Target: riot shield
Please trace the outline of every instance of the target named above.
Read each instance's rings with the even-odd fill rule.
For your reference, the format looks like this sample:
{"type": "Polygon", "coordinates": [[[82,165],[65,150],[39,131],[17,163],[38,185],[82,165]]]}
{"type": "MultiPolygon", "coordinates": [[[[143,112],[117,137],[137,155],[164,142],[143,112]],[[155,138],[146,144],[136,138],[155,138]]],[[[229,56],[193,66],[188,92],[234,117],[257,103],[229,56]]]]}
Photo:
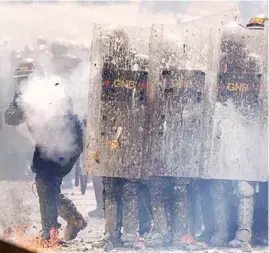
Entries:
{"type": "Polygon", "coordinates": [[[208,179],[227,179],[232,180],[265,181],[268,179],[268,170],[267,166],[261,165],[262,143],[261,133],[262,115],[262,109],[261,88],[265,80],[265,76],[263,64],[265,62],[263,58],[268,53],[265,41],[264,31],[244,30],[242,35],[234,36],[228,40],[224,36],[224,31],[223,29],[220,44],[220,53],[218,63],[219,68],[218,75],[215,106],[212,120],[212,124],[208,127],[211,133],[205,136],[204,142],[206,147],[204,150],[203,169],[200,177],[208,179]]]}
{"type": "Polygon", "coordinates": [[[85,167],[91,170],[93,176],[121,177],[128,178],[141,178],[141,171],[146,171],[143,161],[144,159],[144,146],[146,142],[145,122],[146,116],[145,106],[147,100],[146,96],[147,80],[147,58],[150,29],[146,28],[128,27],[112,28],[107,25],[100,25],[96,24],[94,27],[92,44],[91,49],[91,67],[89,105],[86,138],[85,167]]]}
{"type": "Polygon", "coordinates": [[[148,97],[148,107],[151,123],[151,128],[149,132],[151,143],[151,154],[147,155],[153,160],[152,171],[152,175],[159,176],[192,177],[200,177],[200,168],[203,144],[203,121],[204,111],[208,101],[207,94],[208,87],[212,81],[211,75],[212,61],[218,42],[212,43],[212,38],[218,38],[218,29],[205,25],[201,22],[187,22],[179,26],[159,25],[153,25],[151,37],[149,60],[150,58],[148,97]]]}
{"type": "Polygon", "coordinates": [[[181,24],[191,23],[194,25],[203,26],[207,26],[211,28],[219,28],[225,25],[226,22],[232,21],[236,21],[241,20],[240,11],[239,9],[235,8],[231,8],[231,9],[220,12],[207,16],[189,21],[181,24]]]}
{"type": "MultiPolygon", "coordinates": [[[[261,154],[260,165],[262,173],[268,173],[268,120],[268,22],[265,23],[264,32],[264,37],[265,45],[264,47],[267,51],[262,55],[264,55],[263,64],[263,71],[262,69],[263,76],[261,90],[261,149],[261,154]]],[[[267,180],[268,178],[268,174],[267,175],[267,180]]]]}

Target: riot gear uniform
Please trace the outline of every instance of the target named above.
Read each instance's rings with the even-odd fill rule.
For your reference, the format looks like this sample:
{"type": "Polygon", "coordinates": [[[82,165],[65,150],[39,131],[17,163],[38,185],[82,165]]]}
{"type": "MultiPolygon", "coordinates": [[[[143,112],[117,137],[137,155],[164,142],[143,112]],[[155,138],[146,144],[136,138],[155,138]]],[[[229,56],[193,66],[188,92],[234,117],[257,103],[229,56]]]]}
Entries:
{"type": "MultiPolygon", "coordinates": [[[[258,188],[259,184],[258,182],[243,181],[238,181],[236,190],[237,196],[239,199],[239,204],[237,210],[237,230],[236,234],[235,239],[229,242],[229,246],[237,248],[240,247],[246,243],[251,243],[253,236],[253,227],[254,209],[256,196],[255,195],[255,190],[258,188]]],[[[261,96],[258,94],[263,91],[261,91],[261,79],[266,84],[266,68],[262,69],[262,61],[261,57],[263,53],[267,55],[263,50],[262,44],[261,47],[262,52],[255,54],[250,54],[246,57],[245,67],[245,71],[254,77],[255,77],[259,80],[253,83],[252,95],[245,104],[249,104],[248,113],[244,116],[256,121],[259,116],[261,108],[261,96]]],[[[264,28],[265,23],[265,19],[257,19],[253,18],[247,26],[248,30],[247,34],[254,33],[253,29],[260,30],[264,28]]],[[[263,31],[257,31],[256,35],[254,40],[265,39],[260,37],[263,31]]],[[[259,167],[265,167],[262,161],[259,165],[259,167]]],[[[249,43],[253,43],[252,41],[247,40],[245,41],[249,43]]],[[[259,47],[259,43],[257,43],[256,47],[259,47]]],[[[261,155],[261,160],[265,159],[261,155]]],[[[253,49],[251,47],[250,51],[253,49]]]]}
{"type": "Polygon", "coordinates": [[[93,43],[92,62],[93,72],[90,74],[94,77],[92,85],[96,85],[94,81],[98,82],[98,87],[91,87],[99,93],[102,103],[100,107],[101,112],[100,119],[88,119],[87,127],[89,132],[92,133],[98,129],[98,133],[93,138],[88,136],[87,145],[89,145],[88,160],[90,163],[88,167],[95,167],[101,164],[102,168],[93,170],[93,176],[103,175],[104,197],[104,204],[106,223],[106,234],[104,239],[95,246],[103,246],[111,241],[114,245],[122,241],[125,247],[136,247],[139,227],[139,202],[138,195],[141,189],[139,180],[143,162],[143,137],[140,135],[143,130],[145,117],[144,116],[146,97],[145,90],[147,83],[147,75],[146,68],[144,64],[147,60],[141,55],[129,51],[129,39],[126,33],[123,29],[111,29],[107,32],[103,33],[101,27],[100,35],[94,36],[98,43],[93,43]],[[98,128],[90,126],[96,121],[98,122],[98,128]],[[102,89],[98,91],[100,81],[103,83],[102,89]],[[99,72],[97,74],[98,80],[94,73],[95,69],[99,72]],[[100,139],[95,139],[96,136],[100,136],[100,139]],[[97,59],[94,58],[97,52],[97,59]]]}
{"type": "MultiPolygon", "coordinates": [[[[199,177],[197,169],[200,160],[199,139],[200,126],[199,119],[202,115],[200,110],[203,93],[203,88],[205,73],[202,71],[194,69],[188,69],[186,63],[192,58],[191,54],[185,52],[187,45],[181,44],[180,37],[172,36],[165,36],[161,34],[153,34],[152,38],[159,38],[151,44],[156,43],[156,55],[150,55],[153,59],[157,56],[156,66],[159,70],[158,75],[158,79],[151,80],[156,83],[150,88],[155,89],[150,110],[153,110],[151,119],[152,148],[151,152],[153,164],[153,175],[157,175],[152,178],[150,187],[151,193],[153,220],[153,230],[151,235],[145,239],[145,244],[156,246],[166,244],[172,241],[173,245],[181,247],[185,247],[184,242],[185,238],[190,235],[190,223],[188,191],[193,177],[199,177]]],[[[155,72],[155,65],[149,70],[155,72]]],[[[158,31],[158,26],[153,28],[158,31]]]]}
{"type": "MultiPolygon", "coordinates": [[[[230,138],[236,138],[232,145],[234,149],[239,151],[245,156],[235,159],[231,155],[229,163],[225,166],[230,166],[237,170],[237,167],[244,166],[245,173],[243,177],[251,179],[251,174],[254,168],[259,168],[255,156],[255,149],[249,146],[255,146],[258,141],[256,129],[259,118],[260,103],[259,99],[260,85],[259,60],[255,57],[251,56],[247,49],[247,36],[245,28],[233,21],[223,32],[221,39],[221,53],[219,81],[218,85],[217,108],[225,107],[232,108],[230,112],[222,115],[223,121],[233,125],[233,133],[230,138]],[[238,142],[240,133],[238,129],[241,125],[242,129],[241,132],[248,131],[253,128],[254,135],[249,134],[248,138],[252,140],[252,142],[245,141],[244,137],[238,142]],[[236,119],[232,118],[236,115],[236,119]]],[[[251,241],[252,231],[255,187],[256,183],[242,180],[238,174],[239,181],[236,182],[236,190],[239,200],[239,204],[237,208],[237,230],[235,239],[228,243],[230,247],[239,247],[244,243],[248,243],[251,241]]],[[[231,149],[227,146],[223,145],[224,149],[221,153],[228,154],[231,149]]],[[[226,143],[226,138],[220,134],[219,139],[226,143]]],[[[219,159],[220,165],[223,166],[223,160],[219,159]]]]}
{"type": "MultiPolygon", "coordinates": [[[[61,154],[56,154],[56,158],[46,152],[46,148],[39,138],[33,123],[31,119],[32,115],[28,115],[25,109],[24,101],[21,98],[21,87],[23,83],[29,81],[32,75],[40,76],[42,71],[33,59],[24,59],[18,66],[15,72],[14,77],[16,85],[16,90],[13,101],[5,113],[5,120],[7,124],[14,126],[21,124],[25,121],[32,136],[35,139],[36,143],[32,164],[32,169],[36,176],[35,181],[39,199],[42,229],[42,238],[46,240],[50,239],[50,232],[57,230],[58,226],[57,220],[58,214],[65,220],[67,221],[67,226],[65,232],[65,237],[67,241],[75,238],[78,232],[86,227],[86,223],[82,216],[75,207],[72,201],[60,194],[60,187],[63,177],[69,173],[80,154],[82,149],[83,142],[81,128],[78,119],[68,107],[69,113],[65,119],[67,124],[66,127],[70,129],[70,133],[74,135],[74,141],[77,148],[74,154],[69,155],[65,153],[66,157],[62,157],[61,154]],[[66,158],[68,162],[63,161],[66,158]]],[[[58,120],[62,122],[63,118],[58,120]]],[[[49,143],[44,144],[49,146],[49,143]]]]}

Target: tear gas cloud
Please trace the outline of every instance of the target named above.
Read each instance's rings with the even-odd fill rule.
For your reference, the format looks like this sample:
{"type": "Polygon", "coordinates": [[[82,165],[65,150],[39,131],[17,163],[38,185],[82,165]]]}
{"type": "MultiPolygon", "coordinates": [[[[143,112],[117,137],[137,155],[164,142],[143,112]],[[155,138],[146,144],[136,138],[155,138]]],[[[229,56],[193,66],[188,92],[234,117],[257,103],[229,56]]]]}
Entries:
{"type": "Polygon", "coordinates": [[[73,113],[73,105],[70,100],[70,97],[66,94],[65,89],[64,80],[56,76],[45,76],[43,77],[34,77],[23,83],[20,89],[21,96],[20,94],[18,101],[17,101],[24,112],[25,120],[26,121],[33,138],[45,156],[58,161],[59,156],[63,157],[66,161],[75,155],[79,148],[78,144],[76,142],[76,138],[74,125],[72,125],[70,119],[66,116],[73,113]]]}
{"type": "Polygon", "coordinates": [[[265,157],[257,156],[257,150],[261,155],[262,147],[261,149],[260,128],[260,124],[258,118],[253,116],[251,124],[249,122],[238,110],[232,101],[228,100],[226,104],[216,103],[215,112],[213,120],[213,135],[215,140],[218,140],[217,136],[219,136],[222,141],[213,143],[213,150],[220,150],[210,157],[212,160],[210,164],[218,164],[219,168],[219,173],[225,173],[227,168],[232,168],[236,171],[242,168],[249,168],[246,170],[254,175],[257,167],[258,169],[260,161],[266,160],[265,157]]]}

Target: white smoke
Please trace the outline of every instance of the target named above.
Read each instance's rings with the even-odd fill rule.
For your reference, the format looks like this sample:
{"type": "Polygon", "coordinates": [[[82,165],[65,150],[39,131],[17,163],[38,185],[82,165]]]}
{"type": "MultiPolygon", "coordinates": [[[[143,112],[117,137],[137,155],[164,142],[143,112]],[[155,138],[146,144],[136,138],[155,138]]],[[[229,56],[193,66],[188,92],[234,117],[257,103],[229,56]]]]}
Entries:
{"type": "Polygon", "coordinates": [[[228,100],[226,104],[216,103],[215,112],[213,120],[213,133],[215,140],[220,140],[220,141],[215,147],[216,153],[212,163],[214,167],[217,163],[219,171],[225,173],[232,168],[235,171],[245,171],[251,174],[244,176],[248,177],[250,175],[255,175],[259,166],[260,156],[256,155],[261,152],[260,139],[260,126],[258,121],[254,119],[251,121],[241,114],[231,100],[228,100]]]}
{"type": "Polygon", "coordinates": [[[20,96],[18,100],[19,104],[24,111],[25,121],[26,121],[32,136],[45,158],[46,158],[59,163],[59,158],[63,157],[64,161],[60,164],[66,164],[72,156],[77,153],[79,147],[76,141],[76,137],[74,127],[71,120],[67,116],[73,113],[73,105],[70,100],[70,98],[65,91],[65,85],[62,79],[56,76],[46,76],[44,77],[34,77],[22,84],[20,91],[20,96]]]}
{"type": "Polygon", "coordinates": [[[73,100],[74,104],[74,112],[82,122],[85,118],[87,113],[88,107],[88,93],[89,87],[90,67],[90,63],[88,62],[83,62],[74,70],[72,74],[67,81],[67,85],[66,92],[73,100]]]}

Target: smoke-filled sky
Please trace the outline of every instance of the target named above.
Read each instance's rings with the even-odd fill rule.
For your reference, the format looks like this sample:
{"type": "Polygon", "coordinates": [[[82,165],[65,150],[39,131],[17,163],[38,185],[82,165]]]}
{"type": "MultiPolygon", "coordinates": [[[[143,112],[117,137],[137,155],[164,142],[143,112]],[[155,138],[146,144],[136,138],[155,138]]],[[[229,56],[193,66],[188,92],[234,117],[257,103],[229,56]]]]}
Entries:
{"type": "Polygon", "coordinates": [[[43,36],[49,39],[62,36],[85,43],[89,44],[91,39],[92,23],[115,23],[129,25],[135,25],[146,26],[155,23],[173,24],[186,21],[226,10],[235,7],[240,8],[244,23],[252,16],[262,13],[268,12],[268,3],[265,1],[254,1],[250,2],[244,1],[156,1],[127,1],[123,2],[111,1],[100,1],[92,2],[82,1],[72,2],[54,1],[43,3],[30,3],[36,1],[31,1],[27,3],[12,2],[11,4],[6,2],[0,4],[0,34],[8,38],[14,44],[18,47],[23,48],[25,44],[33,42],[37,36],[43,36]]]}

